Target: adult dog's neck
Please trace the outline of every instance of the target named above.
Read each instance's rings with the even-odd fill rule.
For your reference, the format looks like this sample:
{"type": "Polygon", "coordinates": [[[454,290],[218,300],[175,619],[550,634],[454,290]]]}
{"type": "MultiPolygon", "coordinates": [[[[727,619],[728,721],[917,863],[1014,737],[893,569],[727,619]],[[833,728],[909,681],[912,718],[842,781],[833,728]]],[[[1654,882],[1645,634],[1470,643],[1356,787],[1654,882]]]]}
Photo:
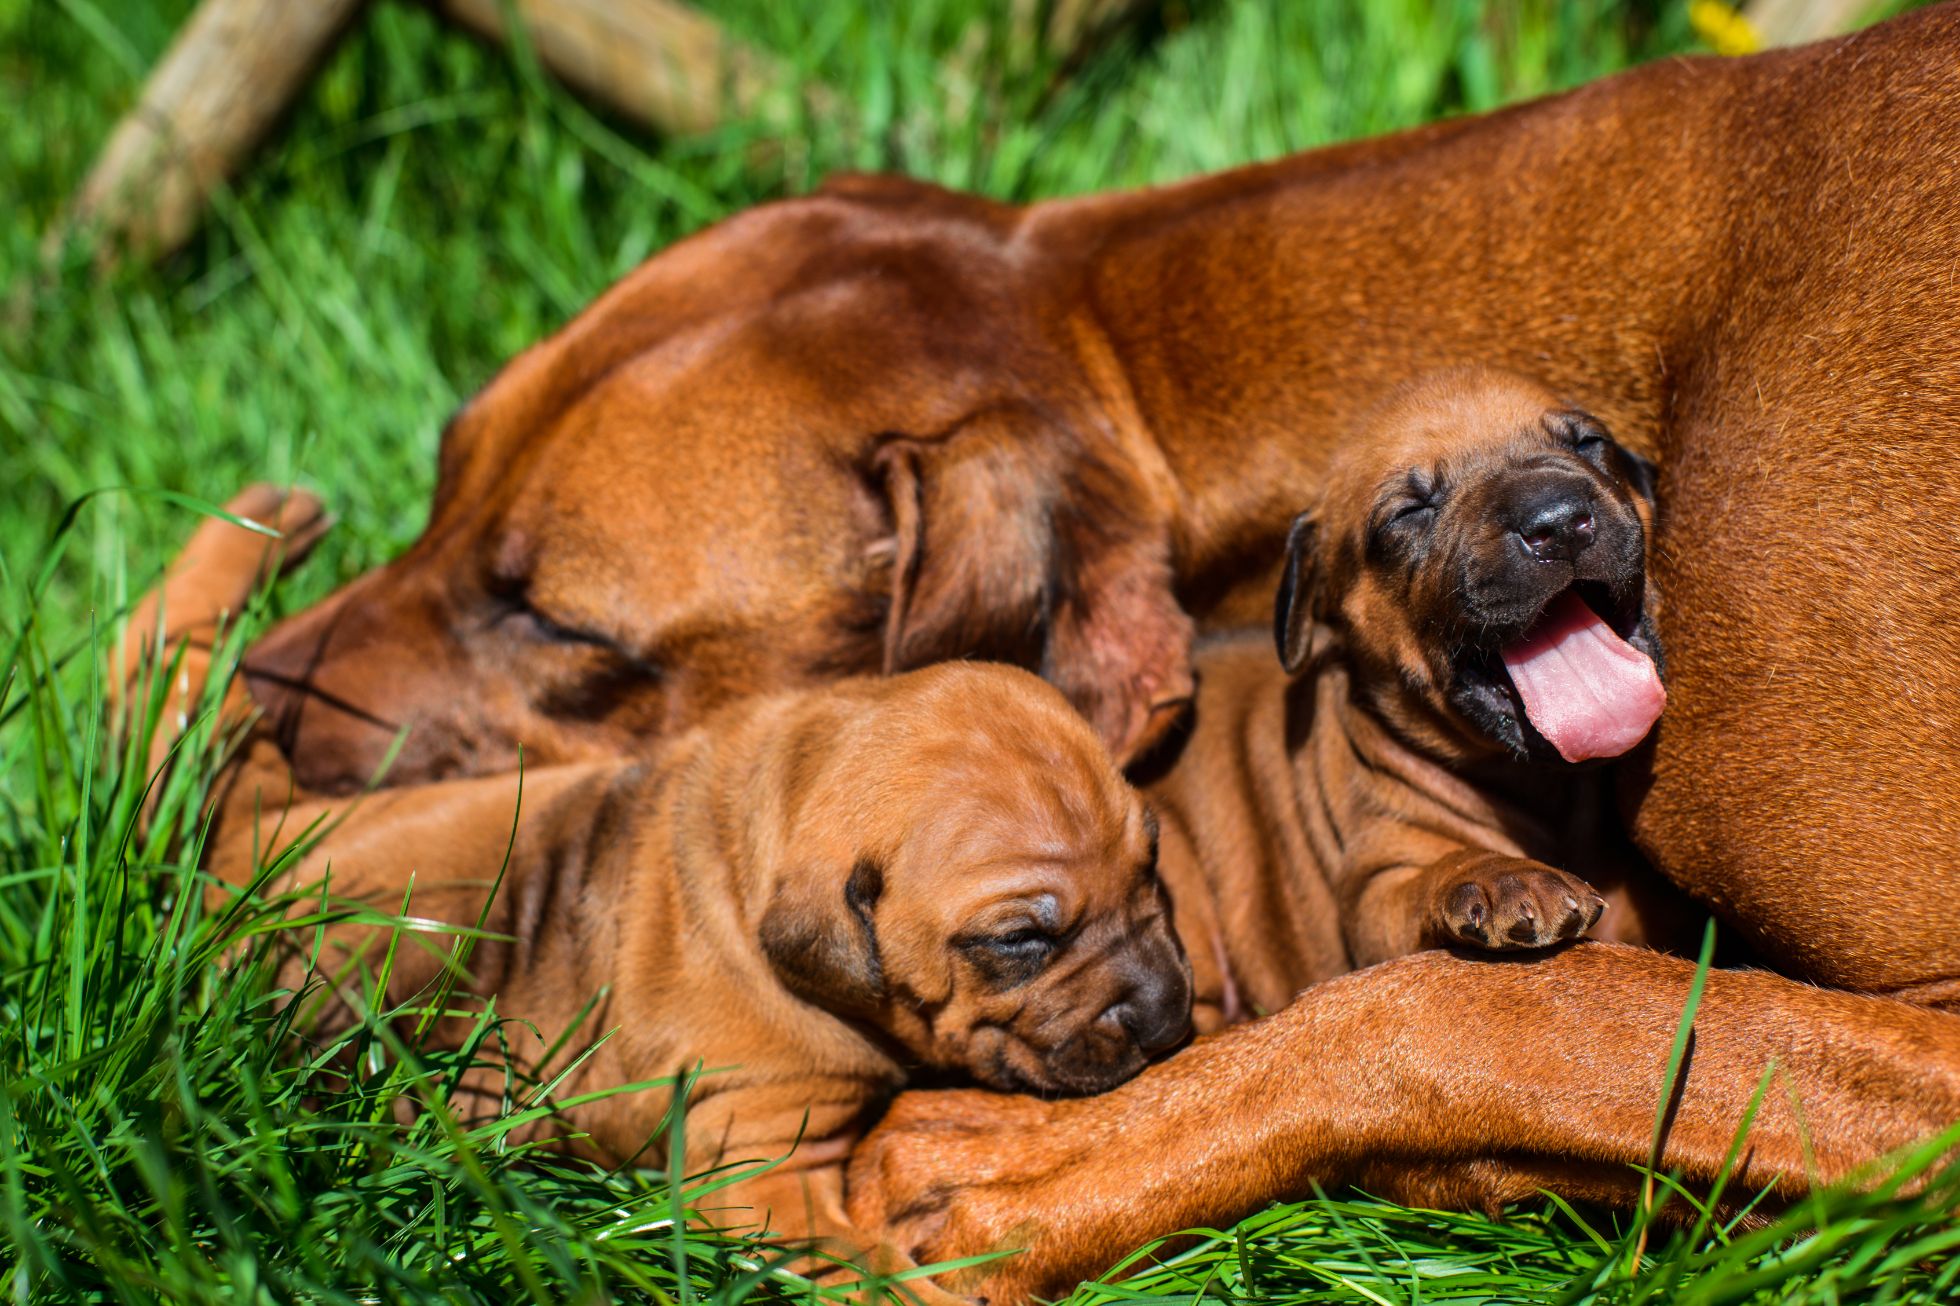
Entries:
{"type": "Polygon", "coordinates": [[[1318,488],[1326,458],[1341,433],[1390,388],[1438,366],[1488,362],[1538,377],[1600,415],[1629,446],[1656,457],[1672,382],[1696,362],[1683,343],[1723,289],[1736,154],[1752,146],[1721,131],[1729,103],[1773,91],[1780,60],[1674,60],[1510,111],[1314,152],[1157,191],[1068,202],[1032,212],[1029,237],[1069,242],[1057,252],[1085,263],[1083,294],[1132,391],[1136,416],[1162,453],[1182,493],[1176,540],[1182,595],[1211,626],[1262,622],[1269,573],[1288,519],[1318,488]]]}

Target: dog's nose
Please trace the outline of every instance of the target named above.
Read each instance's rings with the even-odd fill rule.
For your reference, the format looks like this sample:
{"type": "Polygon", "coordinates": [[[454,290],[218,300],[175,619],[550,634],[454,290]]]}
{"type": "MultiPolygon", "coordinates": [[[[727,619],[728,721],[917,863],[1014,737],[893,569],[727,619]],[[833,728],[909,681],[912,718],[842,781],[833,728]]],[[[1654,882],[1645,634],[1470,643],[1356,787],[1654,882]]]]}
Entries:
{"type": "Polygon", "coordinates": [[[385,587],[391,572],[385,569],[363,576],[321,602],[280,623],[245,651],[241,667],[245,686],[263,711],[262,724],[292,765],[295,778],[303,788],[342,794],[369,782],[389,759],[388,783],[431,778],[431,732],[417,728],[405,742],[395,739],[403,726],[414,720],[423,700],[414,696],[415,674],[434,676],[440,660],[426,643],[412,645],[398,605],[391,604],[385,587]]]}
{"type": "Polygon", "coordinates": [[[1582,489],[1561,485],[1548,487],[1518,504],[1513,515],[1514,529],[1531,557],[1543,560],[1559,559],[1571,561],[1593,544],[1596,536],[1592,496],[1582,489]]]}
{"type": "Polygon", "coordinates": [[[1189,982],[1181,967],[1167,972],[1160,971],[1138,979],[1127,995],[1108,1012],[1147,1055],[1173,1047],[1182,1040],[1189,1026],[1191,999],[1189,982]]]}

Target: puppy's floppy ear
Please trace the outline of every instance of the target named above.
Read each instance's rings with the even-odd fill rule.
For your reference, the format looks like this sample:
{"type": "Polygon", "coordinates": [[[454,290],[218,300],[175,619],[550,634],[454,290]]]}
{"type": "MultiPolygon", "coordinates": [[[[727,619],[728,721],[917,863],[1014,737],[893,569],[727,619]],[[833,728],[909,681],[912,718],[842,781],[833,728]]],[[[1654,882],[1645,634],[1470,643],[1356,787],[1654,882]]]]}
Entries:
{"type": "Polygon", "coordinates": [[[884,870],[873,858],[859,858],[840,884],[834,872],[814,867],[782,880],[760,924],[759,937],[763,952],[787,987],[812,1004],[840,1013],[861,1013],[875,1009],[886,995],[885,979],[873,912],[884,890],[884,870]]]}
{"type": "Polygon", "coordinates": [[[1588,413],[1574,410],[1562,415],[1581,431],[1604,440],[1614,453],[1619,471],[1631,489],[1652,507],[1656,505],[1659,470],[1655,463],[1627,447],[1616,438],[1603,423],[1588,413]]]}
{"type": "Polygon", "coordinates": [[[1627,482],[1651,507],[1657,506],[1657,494],[1659,475],[1659,468],[1654,462],[1614,441],[1627,482]]]}
{"type": "Polygon", "coordinates": [[[1319,578],[1318,555],[1318,526],[1311,511],[1303,511],[1293,519],[1285,545],[1284,570],[1277,592],[1274,620],[1274,632],[1280,660],[1288,673],[1295,673],[1305,664],[1312,650],[1312,637],[1316,624],[1316,590],[1319,578]]]}
{"type": "Polygon", "coordinates": [[[889,441],[873,464],[885,486],[895,538],[892,591],[885,629],[885,670],[892,673],[940,660],[973,656],[1008,661],[1040,671],[1091,722],[1120,763],[1146,750],[1181,714],[1194,692],[1190,656],[1194,625],[1172,594],[1168,525],[1134,469],[1082,449],[1059,422],[1024,405],[981,412],[942,439],[889,441]]]}

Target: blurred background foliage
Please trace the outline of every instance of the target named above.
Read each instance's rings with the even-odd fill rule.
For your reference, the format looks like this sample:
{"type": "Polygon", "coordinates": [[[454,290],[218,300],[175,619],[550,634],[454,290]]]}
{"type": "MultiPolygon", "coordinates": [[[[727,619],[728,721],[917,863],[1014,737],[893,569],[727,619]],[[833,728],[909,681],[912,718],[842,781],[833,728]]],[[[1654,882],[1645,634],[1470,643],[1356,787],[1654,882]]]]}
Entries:
{"type": "MultiPolygon", "coordinates": [[[[1487,5],[1461,0],[1171,0],[1065,72],[1037,38],[1041,15],[1029,0],[939,0],[864,4],[726,0],[706,7],[729,29],[835,94],[825,115],[787,102],[695,138],[655,139],[590,107],[508,50],[456,31],[416,3],[375,3],[185,250],[159,266],[96,278],[78,249],[49,276],[38,269],[42,235],[190,7],[189,0],[0,0],[0,101],[15,107],[0,142],[0,448],[10,483],[0,545],[11,557],[37,548],[60,508],[86,489],[115,484],[163,486],[221,500],[245,481],[301,479],[323,490],[343,524],[294,590],[301,599],[399,549],[421,523],[440,422],[507,357],[563,322],[598,290],[674,238],[743,206],[807,190],[838,169],[893,169],[1015,200],[1154,183],[1544,93],[1697,44],[1684,4],[1654,0],[1543,0],[1487,5]]],[[[181,511],[106,506],[91,523],[101,562],[121,550],[151,566],[188,525],[181,511]]]]}

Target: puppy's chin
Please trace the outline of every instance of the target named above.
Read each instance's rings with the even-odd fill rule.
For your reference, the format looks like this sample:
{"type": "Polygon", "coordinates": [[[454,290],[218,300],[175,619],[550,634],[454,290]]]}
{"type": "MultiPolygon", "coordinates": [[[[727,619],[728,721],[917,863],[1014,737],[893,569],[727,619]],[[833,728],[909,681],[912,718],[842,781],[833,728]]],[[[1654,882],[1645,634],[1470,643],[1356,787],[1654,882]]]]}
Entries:
{"type": "Polygon", "coordinates": [[[994,1037],[974,1040],[967,1066],[975,1081],[993,1089],[1046,1096],[1099,1094],[1119,1085],[1139,1073],[1149,1061],[1146,1054],[1132,1039],[1116,1039],[1083,1030],[1050,1049],[1037,1049],[1020,1038],[990,1030],[994,1037]]]}
{"type": "MultiPolygon", "coordinates": [[[[1501,651],[1503,640],[1494,640],[1468,646],[1458,654],[1451,666],[1446,699],[1450,708],[1471,727],[1471,743],[1488,748],[1491,744],[1518,761],[1570,767],[1595,765],[1611,758],[1579,763],[1569,762],[1532,723],[1520,694],[1504,664],[1501,651]]],[[[1632,611],[1600,613],[1607,623],[1625,642],[1652,661],[1657,673],[1665,677],[1665,660],[1658,634],[1650,615],[1636,606],[1632,611]]],[[[1581,595],[1597,613],[1604,605],[1581,588],[1581,595]]]]}

